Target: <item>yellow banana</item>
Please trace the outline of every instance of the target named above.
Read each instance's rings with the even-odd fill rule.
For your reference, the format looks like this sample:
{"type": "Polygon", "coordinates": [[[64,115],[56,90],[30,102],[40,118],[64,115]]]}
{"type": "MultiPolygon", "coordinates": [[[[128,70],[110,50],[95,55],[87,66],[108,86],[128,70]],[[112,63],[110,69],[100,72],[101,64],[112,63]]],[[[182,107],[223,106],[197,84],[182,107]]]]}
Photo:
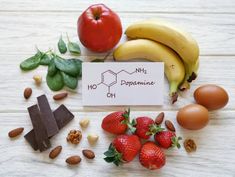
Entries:
{"type": "Polygon", "coordinates": [[[165,74],[169,82],[170,86],[170,96],[172,97],[172,101],[173,103],[177,100],[178,94],[177,95],[178,86],[180,85],[184,78],[185,74],[185,69],[181,59],[180,58],[173,50],[166,46],[160,43],[151,40],[145,39],[138,39],[134,40],[128,41],[118,46],[114,51],[113,55],[115,60],[118,61],[124,61],[134,59],[145,59],[147,60],[157,62],[155,61],[160,61],[164,62],[165,72],[165,74]]]}
{"type": "Polygon", "coordinates": [[[182,89],[186,89],[190,85],[186,82],[190,82],[196,78],[196,63],[199,57],[199,47],[196,41],[191,35],[176,27],[164,21],[156,19],[149,19],[151,20],[146,20],[138,22],[135,23],[131,25],[126,29],[125,33],[128,37],[133,39],[140,38],[144,38],[153,40],[161,43],[173,49],[180,56],[184,63],[186,75],[185,76],[183,84],[183,85],[187,87],[182,89]]]}

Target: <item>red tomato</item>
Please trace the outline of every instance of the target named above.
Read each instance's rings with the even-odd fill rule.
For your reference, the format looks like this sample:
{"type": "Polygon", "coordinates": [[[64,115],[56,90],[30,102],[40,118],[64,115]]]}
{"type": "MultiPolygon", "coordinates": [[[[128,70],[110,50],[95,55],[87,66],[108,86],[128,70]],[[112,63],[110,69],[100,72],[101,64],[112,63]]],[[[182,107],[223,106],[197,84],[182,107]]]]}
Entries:
{"type": "Polygon", "coordinates": [[[121,37],[122,33],[122,27],[120,19],[117,14],[103,4],[96,4],[89,7],[82,14],[78,19],[77,27],[78,31],[78,35],[81,42],[85,47],[93,51],[98,52],[105,52],[113,48],[119,41],[121,37]]]}

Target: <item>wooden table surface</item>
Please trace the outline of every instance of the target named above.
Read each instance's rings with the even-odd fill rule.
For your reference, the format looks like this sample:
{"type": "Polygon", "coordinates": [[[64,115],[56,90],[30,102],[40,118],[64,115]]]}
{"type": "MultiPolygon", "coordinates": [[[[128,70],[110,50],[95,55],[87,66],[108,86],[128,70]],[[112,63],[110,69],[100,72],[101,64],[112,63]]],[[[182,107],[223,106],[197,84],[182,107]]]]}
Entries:
{"type": "MultiPolygon", "coordinates": [[[[158,1],[154,0],[143,1],[123,0],[103,0],[105,4],[120,15],[124,29],[133,22],[138,20],[156,17],[171,21],[183,27],[195,37],[200,46],[200,69],[198,78],[192,85],[190,90],[185,93],[181,93],[177,103],[171,105],[166,91],[164,98],[164,105],[160,107],[154,106],[148,107],[131,106],[131,118],[143,115],[154,117],[163,110],[167,118],[176,123],[176,111],[183,106],[193,102],[193,92],[199,85],[210,83],[221,85],[228,91],[230,98],[228,105],[222,110],[210,112],[210,121],[207,127],[198,131],[190,131],[184,130],[175,124],[178,134],[185,138],[193,138],[199,147],[195,153],[187,154],[183,148],[166,151],[167,157],[167,163],[161,170],[149,171],[140,165],[137,158],[131,163],[118,167],[104,162],[102,153],[106,150],[113,137],[103,132],[100,127],[101,119],[109,112],[123,109],[123,107],[83,107],[81,103],[81,80],[77,90],[69,95],[66,100],[59,102],[53,101],[52,97],[54,93],[49,90],[45,82],[46,68],[41,66],[34,71],[25,73],[19,69],[19,62],[35,53],[35,44],[42,50],[54,49],[61,33],[65,35],[67,31],[72,40],[78,40],[76,30],[77,17],[90,5],[101,1],[81,0],[52,0],[48,1],[34,0],[0,0],[0,133],[0,177],[14,177],[18,176],[29,177],[53,177],[57,176],[64,177],[80,176],[85,177],[117,177],[121,176],[132,177],[154,176],[179,177],[235,177],[235,105],[235,9],[235,0],[171,0],[158,1]],[[53,110],[63,103],[75,114],[75,119],[59,133],[56,137],[52,138],[52,146],[63,145],[63,151],[56,160],[49,160],[48,155],[49,150],[42,153],[33,151],[22,136],[14,140],[10,140],[7,135],[9,130],[23,126],[25,135],[32,127],[26,108],[36,103],[36,97],[43,93],[47,95],[53,110]],[[77,146],[72,146],[66,142],[66,136],[69,130],[75,128],[80,130],[79,120],[83,118],[89,118],[91,122],[90,126],[83,131],[83,141],[77,146]],[[64,159],[70,155],[77,154],[82,156],[81,151],[84,147],[94,149],[97,157],[92,161],[83,159],[81,164],[75,167],[68,167],[64,159]],[[93,132],[101,136],[96,146],[90,146],[86,139],[87,134],[93,132]],[[24,87],[33,87],[33,96],[26,102],[22,95],[24,87]],[[40,87],[35,86],[32,78],[35,73],[42,75],[44,80],[40,87]]],[[[90,52],[80,45],[82,49],[81,60],[88,61],[97,57],[102,57],[107,54],[98,54],[90,52]]],[[[165,81],[166,90],[169,86],[165,81]]],[[[124,34],[121,43],[125,40],[124,34]]]]}

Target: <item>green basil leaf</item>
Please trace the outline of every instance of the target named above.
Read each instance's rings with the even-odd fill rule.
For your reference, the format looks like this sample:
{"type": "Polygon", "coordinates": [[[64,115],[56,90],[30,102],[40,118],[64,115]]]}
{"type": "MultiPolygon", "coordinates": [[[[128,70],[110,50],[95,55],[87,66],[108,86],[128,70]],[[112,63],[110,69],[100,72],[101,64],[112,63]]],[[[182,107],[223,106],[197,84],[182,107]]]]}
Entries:
{"type": "Polygon", "coordinates": [[[57,69],[55,64],[55,60],[56,59],[52,58],[49,64],[48,69],[48,75],[50,76],[54,76],[56,73],[58,69],[57,69]]]}
{"type": "Polygon", "coordinates": [[[56,56],[54,61],[57,68],[62,71],[65,72],[65,73],[75,77],[79,75],[80,74],[80,70],[78,68],[77,63],[73,60],[68,59],[64,59],[58,56],[56,56]]]}
{"type": "Polygon", "coordinates": [[[81,53],[81,52],[80,48],[78,44],[74,42],[70,42],[69,40],[68,44],[68,48],[69,52],[76,55],[80,55],[81,53]]]}
{"type": "Polygon", "coordinates": [[[67,48],[65,43],[62,38],[62,35],[61,35],[59,40],[58,43],[58,48],[61,54],[63,54],[67,52],[67,48]]]}
{"type": "Polygon", "coordinates": [[[41,58],[40,63],[40,65],[44,65],[48,66],[50,64],[51,58],[48,54],[44,53],[41,58]]]}
{"type": "Polygon", "coordinates": [[[104,62],[106,60],[104,59],[95,59],[90,62],[104,62]]]}
{"type": "Polygon", "coordinates": [[[61,90],[64,86],[63,78],[60,72],[59,71],[53,76],[51,76],[47,73],[46,79],[48,87],[53,91],[57,91],[61,90]]]}
{"type": "Polygon", "coordinates": [[[41,51],[40,53],[39,49],[38,52],[33,56],[27,59],[22,62],[21,61],[20,67],[22,70],[27,71],[34,69],[38,67],[42,56],[43,55],[41,51]]]}
{"type": "Polygon", "coordinates": [[[75,89],[77,87],[78,83],[78,79],[75,77],[73,77],[63,72],[61,72],[63,79],[63,81],[66,86],[71,89],[75,89]]]}

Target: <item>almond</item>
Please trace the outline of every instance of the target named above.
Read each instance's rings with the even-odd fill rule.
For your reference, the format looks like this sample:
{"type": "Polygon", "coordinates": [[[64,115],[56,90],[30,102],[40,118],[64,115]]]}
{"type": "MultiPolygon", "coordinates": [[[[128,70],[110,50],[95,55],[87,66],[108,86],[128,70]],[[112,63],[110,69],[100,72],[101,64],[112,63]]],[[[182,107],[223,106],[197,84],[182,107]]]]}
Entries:
{"type": "Polygon", "coordinates": [[[156,117],[155,122],[158,126],[159,125],[163,122],[164,116],[164,112],[162,112],[156,117]]]}
{"type": "Polygon", "coordinates": [[[17,129],[11,130],[8,134],[8,136],[11,138],[13,138],[19,135],[23,132],[24,128],[22,127],[18,128],[15,128],[17,129]]]}
{"type": "Polygon", "coordinates": [[[81,161],[81,160],[80,156],[76,155],[72,156],[71,156],[66,159],[66,163],[70,164],[71,165],[75,165],[80,163],[81,161]]]}
{"type": "Polygon", "coordinates": [[[166,120],[165,123],[166,128],[171,131],[174,132],[175,132],[175,128],[173,124],[170,120],[166,120]]]}
{"type": "Polygon", "coordinates": [[[60,93],[53,96],[53,99],[56,100],[61,100],[68,96],[68,93],[66,92],[62,92],[64,93],[60,93]]]}
{"type": "Polygon", "coordinates": [[[54,148],[54,150],[53,148],[49,154],[49,158],[53,159],[57,157],[61,152],[62,150],[62,146],[58,146],[54,148]]]}
{"type": "Polygon", "coordinates": [[[29,88],[25,88],[24,93],[24,98],[27,99],[31,96],[32,92],[32,89],[28,87],[29,88]]]}
{"type": "Polygon", "coordinates": [[[94,159],[95,157],[95,155],[93,151],[86,149],[82,151],[83,154],[86,158],[90,159],[94,159]]]}

